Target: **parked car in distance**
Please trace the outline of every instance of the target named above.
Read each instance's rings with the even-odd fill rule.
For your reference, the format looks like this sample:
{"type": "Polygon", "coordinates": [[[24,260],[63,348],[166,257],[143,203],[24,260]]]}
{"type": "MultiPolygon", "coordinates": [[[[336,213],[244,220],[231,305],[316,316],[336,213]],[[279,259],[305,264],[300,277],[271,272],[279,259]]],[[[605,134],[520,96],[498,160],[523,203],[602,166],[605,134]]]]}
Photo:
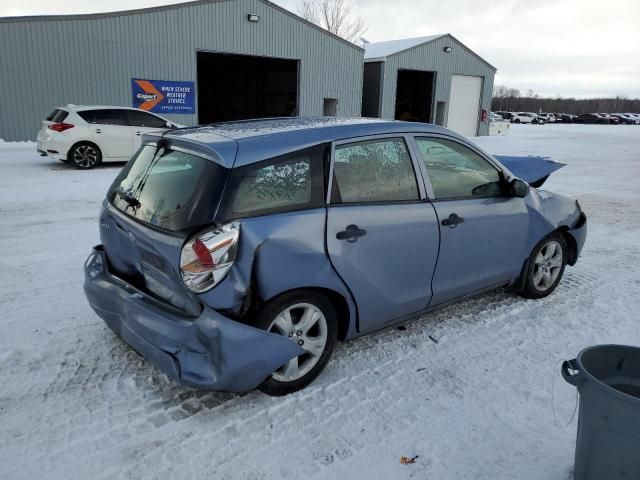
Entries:
{"type": "Polygon", "coordinates": [[[511,121],[515,114],[513,112],[503,111],[494,112],[501,116],[504,120],[511,121]]]}
{"type": "Polygon", "coordinates": [[[540,113],[536,115],[539,117],[537,118],[544,120],[545,123],[555,123],[556,119],[553,113],[540,113]]]}
{"type": "Polygon", "coordinates": [[[494,112],[490,112],[490,121],[505,121],[505,119],[500,115],[494,112]]]}
{"type": "Polygon", "coordinates": [[[617,118],[621,124],[634,125],[640,124],[640,120],[628,114],[614,113],[610,116],[617,118]]]}
{"type": "MultiPolygon", "coordinates": [[[[234,122],[144,135],[143,145],[122,170],[108,191],[99,217],[100,243],[85,262],[85,292],[91,306],[115,333],[171,377],[191,386],[240,393],[258,387],[268,394],[283,395],[305,387],[319,375],[331,357],[338,341],[351,339],[418,316],[456,300],[504,286],[528,298],[543,298],[556,289],[567,264],[575,265],[586,237],[586,217],[575,199],[544,191],[543,195],[466,138],[442,127],[420,123],[329,117],[234,122]]],[[[530,173],[536,164],[532,157],[518,164],[530,173]]],[[[554,168],[529,179],[532,184],[543,180],[554,168]]]]}
{"type": "Polygon", "coordinates": [[[620,119],[607,113],[599,113],[600,117],[604,119],[604,123],[614,124],[618,124],[620,123],[620,119]]]}
{"type": "Polygon", "coordinates": [[[182,126],[155,114],[134,108],[111,106],[89,106],[70,105],[57,108],[43,121],[37,136],[37,151],[43,156],[48,156],[72,164],[79,169],[90,169],[104,161],[125,161],[130,159],[133,154],[140,146],[142,135],[153,131],[174,129],[182,126]]]}
{"type": "Polygon", "coordinates": [[[563,123],[573,123],[575,120],[577,115],[561,113],[560,116],[563,123]]]}
{"type": "Polygon", "coordinates": [[[598,114],[592,113],[586,113],[578,115],[574,120],[574,123],[589,124],[606,124],[610,123],[608,120],[602,117],[598,114]]]}
{"type": "Polygon", "coordinates": [[[626,113],[624,114],[632,118],[637,120],[639,125],[640,123],[640,114],[636,113],[626,113]]]}
{"type": "Polygon", "coordinates": [[[537,114],[530,112],[519,112],[514,114],[511,120],[512,123],[524,123],[541,124],[545,123],[544,119],[540,118],[537,114]]]}

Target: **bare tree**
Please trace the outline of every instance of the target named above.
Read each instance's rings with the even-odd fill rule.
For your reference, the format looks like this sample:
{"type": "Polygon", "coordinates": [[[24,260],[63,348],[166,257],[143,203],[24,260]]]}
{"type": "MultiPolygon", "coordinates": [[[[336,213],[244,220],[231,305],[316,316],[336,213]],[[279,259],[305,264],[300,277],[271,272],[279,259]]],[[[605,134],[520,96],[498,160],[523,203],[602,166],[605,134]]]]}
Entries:
{"type": "Polygon", "coordinates": [[[298,7],[298,14],[303,18],[325,29],[334,34],[354,43],[365,33],[368,28],[368,22],[361,16],[356,14],[350,0],[300,0],[298,7]]]}

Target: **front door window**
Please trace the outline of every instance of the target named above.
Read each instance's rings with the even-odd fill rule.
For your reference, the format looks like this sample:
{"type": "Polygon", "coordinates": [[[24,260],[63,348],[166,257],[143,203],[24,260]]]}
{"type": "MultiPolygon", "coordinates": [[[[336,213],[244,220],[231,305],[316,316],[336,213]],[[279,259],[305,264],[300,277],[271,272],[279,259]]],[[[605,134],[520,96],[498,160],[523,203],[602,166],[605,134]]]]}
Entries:
{"type": "Polygon", "coordinates": [[[501,181],[498,170],[476,153],[463,145],[445,139],[420,138],[416,140],[422,159],[430,178],[436,199],[469,198],[477,197],[498,196],[502,194],[501,181]]]}

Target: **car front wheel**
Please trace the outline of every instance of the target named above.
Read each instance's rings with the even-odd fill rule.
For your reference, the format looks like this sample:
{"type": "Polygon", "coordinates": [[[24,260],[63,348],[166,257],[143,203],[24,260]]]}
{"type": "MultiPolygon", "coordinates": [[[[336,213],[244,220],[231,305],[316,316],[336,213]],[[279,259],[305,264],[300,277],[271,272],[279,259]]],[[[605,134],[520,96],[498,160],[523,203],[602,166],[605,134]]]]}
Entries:
{"type": "Polygon", "coordinates": [[[337,343],[337,316],[332,304],[324,295],[310,291],[308,292],[294,292],[283,295],[267,303],[258,316],[258,327],[275,334],[284,336],[301,347],[304,353],[283,365],[257,388],[264,393],[276,396],[286,395],[306,387],[322,372],[332,355],[337,343]]]}
{"type": "Polygon", "coordinates": [[[102,158],[101,152],[98,146],[90,142],[82,142],[73,146],[68,155],[70,161],[76,168],[83,169],[89,169],[93,168],[101,162],[102,158]]]}
{"type": "Polygon", "coordinates": [[[568,259],[568,247],[565,238],[559,233],[553,233],[542,240],[535,248],[530,258],[524,285],[521,295],[527,298],[541,298],[546,296],[553,292],[559,283],[563,275],[568,259]]]}

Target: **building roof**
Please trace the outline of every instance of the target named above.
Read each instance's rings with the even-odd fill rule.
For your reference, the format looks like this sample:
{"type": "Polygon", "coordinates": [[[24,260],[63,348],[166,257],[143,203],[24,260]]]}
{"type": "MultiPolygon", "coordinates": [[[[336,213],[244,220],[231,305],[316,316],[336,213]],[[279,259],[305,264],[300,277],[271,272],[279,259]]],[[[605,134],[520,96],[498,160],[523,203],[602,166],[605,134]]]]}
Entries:
{"type": "MultiPolygon", "coordinates": [[[[430,132],[444,134],[458,138],[463,138],[445,128],[429,124],[386,120],[369,118],[309,117],[287,117],[256,120],[247,120],[184,128],[167,132],[163,136],[171,143],[206,153],[227,168],[243,166],[312,146],[338,140],[392,133],[430,132]]],[[[156,141],[159,133],[145,135],[145,140],[156,141]]]]}
{"type": "Polygon", "coordinates": [[[443,37],[448,37],[454,41],[470,54],[476,57],[496,72],[496,68],[475,52],[462,43],[457,38],[450,34],[439,34],[435,35],[386,41],[380,42],[374,42],[365,44],[365,53],[364,58],[365,62],[384,61],[388,58],[419,46],[425,45],[443,37]]]}
{"type": "MultiPolygon", "coordinates": [[[[92,13],[48,15],[34,15],[20,16],[0,17],[0,23],[32,22],[37,21],[50,21],[73,20],[92,19],[118,17],[166,11],[177,10],[205,4],[226,2],[235,0],[192,0],[179,3],[118,11],[112,11],[92,13]]],[[[276,10],[332,37],[358,50],[364,50],[359,46],[305,19],[291,11],[274,3],[270,0],[257,0],[276,10]]]]}
{"type": "Polygon", "coordinates": [[[417,46],[425,44],[442,37],[447,34],[439,34],[437,35],[425,36],[419,37],[369,43],[365,44],[365,60],[375,59],[379,60],[383,60],[387,57],[401,52],[417,46]]]}

